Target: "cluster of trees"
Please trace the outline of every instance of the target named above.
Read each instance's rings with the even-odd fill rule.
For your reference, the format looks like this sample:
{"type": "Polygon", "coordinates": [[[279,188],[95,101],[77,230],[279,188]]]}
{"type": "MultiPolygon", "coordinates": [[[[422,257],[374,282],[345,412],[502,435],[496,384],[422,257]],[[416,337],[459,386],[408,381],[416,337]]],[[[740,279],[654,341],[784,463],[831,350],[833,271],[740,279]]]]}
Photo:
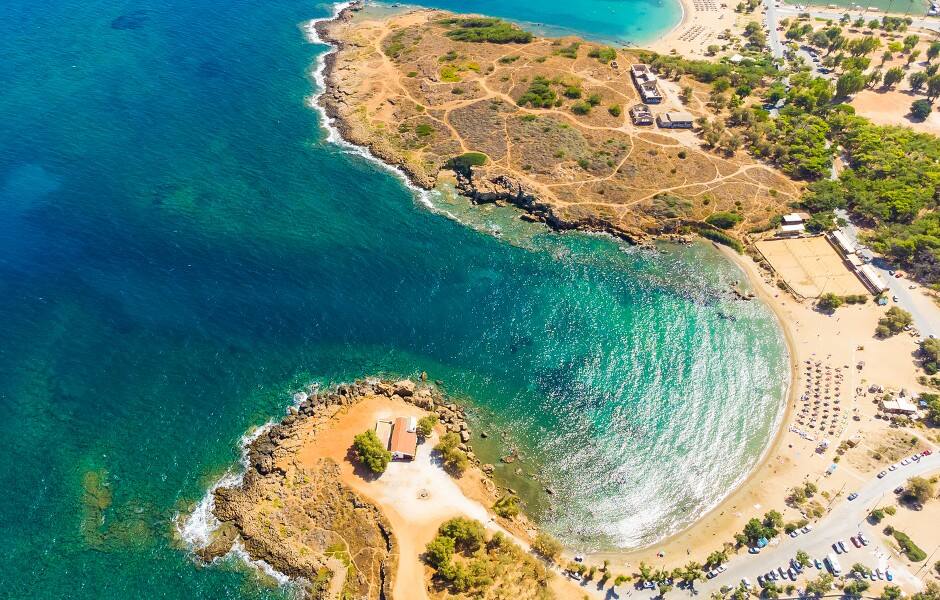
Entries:
{"type": "Polygon", "coordinates": [[[462,475],[469,465],[469,460],[467,454],[459,448],[461,442],[459,436],[453,432],[449,432],[442,437],[434,449],[441,453],[445,468],[456,475],[462,475]]]}
{"type": "Polygon", "coordinates": [[[439,418],[437,414],[432,413],[425,416],[418,420],[417,425],[417,432],[419,436],[426,438],[430,436],[438,422],[439,418]]]}
{"type": "Polygon", "coordinates": [[[824,312],[831,313],[844,304],[863,304],[868,301],[868,297],[863,294],[853,294],[841,296],[831,293],[825,293],[818,298],[817,303],[817,308],[824,312]]]}
{"type": "Polygon", "coordinates": [[[527,43],[533,40],[533,35],[511,23],[497,18],[479,17],[455,17],[438,20],[441,24],[452,27],[445,35],[457,41],[473,42],[508,43],[527,43]]]}
{"type": "MultiPolygon", "coordinates": [[[[641,561],[636,576],[641,582],[652,582],[657,584],[661,596],[672,589],[672,581],[679,580],[684,582],[688,588],[694,590],[694,583],[705,579],[702,565],[694,561],[689,562],[683,567],[678,567],[670,571],[659,569],[654,569],[649,565],[641,561]]],[[[710,561],[718,559],[717,553],[721,554],[721,560],[717,562],[709,562],[716,565],[727,560],[727,554],[720,551],[709,556],[710,561]]]]}
{"type": "Polygon", "coordinates": [[[736,213],[724,211],[720,211],[710,215],[705,219],[706,223],[722,229],[730,229],[736,226],[743,220],[742,216],[736,213]]]}
{"type": "Polygon", "coordinates": [[[764,539],[768,540],[777,536],[780,530],[784,525],[783,517],[778,511],[772,510],[764,514],[763,519],[752,518],[746,524],[742,533],[735,534],[735,540],[740,545],[756,545],[760,539],[764,539]]]}
{"type": "Polygon", "coordinates": [[[930,480],[923,477],[912,477],[907,481],[904,492],[904,497],[909,500],[918,502],[922,504],[936,496],[936,490],[933,483],[930,480]]]}
{"type": "Polygon", "coordinates": [[[915,544],[907,534],[897,530],[892,530],[892,534],[901,550],[911,562],[919,562],[925,560],[927,557],[927,553],[915,544]]]}
{"type": "Polygon", "coordinates": [[[606,64],[617,58],[617,54],[615,49],[610,47],[594,47],[588,52],[588,56],[596,59],[606,64]]]}
{"type": "Polygon", "coordinates": [[[903,331],[906,327],[911,325],[913,321],[911,314],[903,309],[895,306],[888,309],[883,317],[879,319],[876,329],[876,336],[883,338],[891,337],[903,331]]]}
{"type": "Polygon", "coordinates": [[[370,429],[354,437],[353,447],[359,461],[375,474],[380,474],[384,472],[392,458],[391,454],[380,441],[374,430],[370,429]]]}
{"type": "MultiPolygon", "coordinates": [[[[437,536],[427,545],[424,557],[426,561],[435,571],[435,576],[452,586],[455,591],[464,592],[489,586],[493,581],[486,568],[486,562],[478,557],[474,558],[483,548],[486,541],[485,530],[482,524],[475,520],[459,517],[445,522],[439,529],[437,536]],[[467,557],[468,561],[454,561],[457,554],[467,557]]],[[[498,544],[512,543],[500,538],[498,544]]]]}

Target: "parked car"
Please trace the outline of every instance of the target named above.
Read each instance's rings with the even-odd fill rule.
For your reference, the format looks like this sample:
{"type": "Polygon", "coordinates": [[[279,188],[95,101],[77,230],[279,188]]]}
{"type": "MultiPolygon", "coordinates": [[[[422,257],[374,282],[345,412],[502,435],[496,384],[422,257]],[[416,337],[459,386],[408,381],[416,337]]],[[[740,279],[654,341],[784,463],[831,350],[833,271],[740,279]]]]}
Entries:
{"type": "Polygon", "coordinates": [[[928,456],[932,454],[932,451],[929,449],[922,451],[922,456],[928,456]]]}
{"type": "Polygon", "coordinates": [[[881,471],[877,476],[877,478],[881,479],[887,475],[887,471],[881,471]]]}
{"type": "Polygon", "coordinates": [[[895,471],[898,467],[898,465],[897,464],[893,464],[887,469],[890,471],[895,471]]]}
{"type": "Polygon", "coordinates": [[[920,454],[916,454],[911,457],[912,462],[913,461],[916,462],[921,460],[921,456],[920,454]]]}
{"type": "Polygon", "coordinates": [[[906,458],[904,459],[902,459],[900,463],[902,466],[906,466],[906,465],[910,464],[910,460],[906,458]]]}
{"type": "Polygon", "coordinates": [[[798,537],[799,533],[799,530],[794,530],[790,532],[789,535],[791,538],[795,538],[798,537]]]}
{"type": "Polygon", "coordinates": [[[870,541],[864,534],[860,532],[857,537],[860,542],[861,542],[863,546],[867,546],[870,542],[870,541]]]}
{"type": "Polygon", "coordinates": [[[888,582],[893,581],[894,577],[892,571],[888,568],[885,572],[885,577],[888,582]]]}
{"type": "Polygon", "coordinates": [[[903,486],[899,486],[893,490],[895,494],[900,494],[904,492],[904,488],[903,486]]]}
{"type": "Polygon", "coordinates": [[[745,587],[745,588],[749,589],[753,586],[752,585],[750,581],[747,577],[742,577],[741,582],[745,587]]]}
{"type": "Polygon", "coordinates": [[[655,583],[651,581],[646,581],[642,583],[642,589],[646,589],[651,590],[655,589],[655,583]]]}
{"type": "Polygon", "coordinates": [[[854,536],[853,535],[850,539],[852,543],[855,547],[860,548],[862,545],[860,541],[854,536]]]}
{"type": "Polygon", "coordinates": [[[808,533],[812,530],[812,526],[810,525],[805,525],[801,530],[803,534],[808,533]]]}
{"type": "Polygon", "coordinates": [[[884,576],[882,570],[879,568],[878,567],[875,571],[875,573],[876,577],[880,580],[884,578],[884,576]]]}
{"type": "Polygon", "coordinates": [[[850,501],[851,501],[855,500],[858,496],[858,493],[854,492],[850,494],[847,499],[850,501]]]}
{"type": "Polygon", "coordinates": [[[844,543],[844,541],[840,540],[838,543],[838,545],[842,552],[845,553],[848,551],[844,543]]]}
{"type": "Polygon", "coordinates": [[[749,548],[748,553],[751,554],[759,554],[761,550],[757,546],[753,546],[749,548]]]}
{"type": "Polygon", "coordinates": [[[725,572],[727,568],[724,564],[720,564],[715,569],[719,574],[725,572]]]}
{"type": "Polygon", "coordinates": [[[836,554],[840,554],[843,552],[842,551],[839,546],[838,542],[834,542],[833,544],[832,542],[832,547],[836,554]]]}
{"type": "Polygon", "coordinates": [[[814,565],[816,569],[821,570],[823,567],[823,565],[821,561],[817,558],[818,559],[814,559],[814,565]]]}

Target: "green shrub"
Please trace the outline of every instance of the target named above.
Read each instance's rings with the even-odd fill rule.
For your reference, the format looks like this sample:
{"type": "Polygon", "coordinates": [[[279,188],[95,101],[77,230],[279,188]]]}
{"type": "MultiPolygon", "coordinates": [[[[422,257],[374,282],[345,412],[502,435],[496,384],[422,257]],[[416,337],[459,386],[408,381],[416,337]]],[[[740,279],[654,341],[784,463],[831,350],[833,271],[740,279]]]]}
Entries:
{"type": "Polygon", "coordinates": [[[596,47],[589,50],[588,56],[596,59],[606,64],[617,58],[617,54],[615,49],[610,47],[602,47],[598,48],[596,47]]]}
{"type": "Polygon", "coordinates": [[[469,465],[469,460],[465,452],[459,449],[460,439],[458,435],[453,432],[449,432],[442,437],[439,443],[435,446],[435,450],[441,452],[445,468],[455,474],[460,475],[464,472],[469,465]]]}
{"type": "Polygon", "coordinates": [[[698,233],[706,238],[723,245],[729,246],[730,247],[740,254],[744,252],[744,246],[740,241],[733,237],[722,231],[706,228],[701,228],[698,233]]]}
{"type": "Polygon", "coordinates": [[[418,136],[425,137],[432,135],[434,132],[434,128],[430,125],[426,123],[421,123],[415,127],[415,131],[418,136]]]}
{"type": "Polygon", "coordinates": [[[893,536],[898,543],[901,549],[910,561],[914,562],[919,562],[924,560],[927,558],[927,554],[920,548],[904,533],[895,529],[893,532],[893,536]]]}
{"type": "Polygon", "coordinates": [[[530,105],[535,108],[551,108],[559,98],[551,86],[551,82],[546,78],[542,76],[536,76],[530,84],[525,93],[521,96],[517,102],[518,106],[523,106],[530,105]]]}
{"type": "Polygon", "coordinates": [[[721,229],[729,229],[737,225],[743,220],[743,216],[731,212],[721,211],[708,216],[705,220],[705,222],[721,229]]]}
{"type": "Polygon", "coordinates": [[[589,113],[591,109],[591,105],[582,101],[574,103],[571,107],[572,112],[578,115],[585,115],[589,113]]]}
{"type": "Polygon", "coordinates": [[[500,19],[485,17],[454,17],[440,20],[439,23],[453,28],[446,32],[447,36],[455,40],[468,42],[512,43],[527,43],[533,40],[533,35],[512,24],[500,19]]]}
{"type": "Polygon", "coordinates": [[[382,444],[378,438],[374,430],[370,429],[360,434],[355,436],[353,446],[360,462],[367,466],[374,473],[379,474],[383,472],[392,458],[391,454],[382,444]]]}
{"type": "Polygon", "coordinates": [[[478,152],[467,152],[451,159],[445,163],[446,167],[456,171],[468,172],[471,166],[481,166],[485,164],[487,160],[487,158],[485,154],[478,152]]]}
{"type": "Polygon", "coordinates": [[[430,436],[439,419],[437,414],[428,414],[417,421],[417,433],[424,438],[430,436]]]}
{"type": "Polygon", "coordinates": [[[512,518],[519,514],[520,510],[518,506],[519,498],[511,494],[507,494],[499,498],[494,505],[493,509],[496,514],[505,518],[512,518]]]}
{"type": "Polygon", "coordinates": [[[620,105],[615,104],[608,107],[609,114],[615,117],[620,117],[622,113],[622,110],[620,105]]]}

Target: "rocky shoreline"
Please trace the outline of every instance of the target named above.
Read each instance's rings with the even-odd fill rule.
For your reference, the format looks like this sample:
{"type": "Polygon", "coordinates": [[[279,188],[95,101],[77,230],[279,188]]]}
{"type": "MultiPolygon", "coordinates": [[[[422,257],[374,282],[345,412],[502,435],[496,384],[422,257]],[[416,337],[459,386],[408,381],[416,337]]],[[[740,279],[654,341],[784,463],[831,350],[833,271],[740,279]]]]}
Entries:
{"type": "MultiPolygon", "coordinates": [[[[472,167],[466,172],[453,171],[457,178],[457,190],[473,202],[512,205],[523,211],[525,220],[543,223],[556,232],[576,230],[592,233],[606,233],[635,245],[649,245],[661,235],[669,233],[665,231],[654,233],[620,227],[610,221],[595,217],[587,217],[575,220],[562,218],[550,205],[540,200],[537,193],[509,174],[496,170],[472,167]]],[[[360,7],[355,5],[342,9],[334,19],[318,21],[314,27],[320,39],[332,46],[332,50],[324,58],[323,74],[326,87],[316,100],[343,139],[348,142],[366,149],[376,158],[400,170],[413,185],[426,190],[434,189],[438,178],[410,167],[397,151],[379,142],[374,138],[357,132],[345,117],[346,111],[354,109],[347,102],[348,93],[338,86],[335,77],[338,54],[348,48],[348,43],[332,34],[332,25],[350,20],[360,7]]],[[[440,164],[438,169],[446,169],[445,164],[440,164]]]]}
{"type": "Polygon", "coordinates": [[[252,560],[261,560],[297,583],[307,598],[328,598],[344,591],[357,598],[379,599],[391,597],[398,558],[398,547],[391,526],[381,509],[340,482],[338,465],[330,459],[321,459],[316,468],[302,468],[297,461],[299,449],[327,429],[338,414],[365,399],[378,396],[406,402],[437,416],[443,429],[459,434],[462,448],[474,464],[480,465],[470,447],[471,434],[462,407],[447,400],[435,387],[423,381],[367,379],[320,390],[315,387],[297,393],[287,415],[247,445],[247,466],[240,486],[219,488],[214,493],[213,513],[220,523],[206,546],[195,550],[196,556],[208,563],[237,547],[244,550],[252,560]]]}

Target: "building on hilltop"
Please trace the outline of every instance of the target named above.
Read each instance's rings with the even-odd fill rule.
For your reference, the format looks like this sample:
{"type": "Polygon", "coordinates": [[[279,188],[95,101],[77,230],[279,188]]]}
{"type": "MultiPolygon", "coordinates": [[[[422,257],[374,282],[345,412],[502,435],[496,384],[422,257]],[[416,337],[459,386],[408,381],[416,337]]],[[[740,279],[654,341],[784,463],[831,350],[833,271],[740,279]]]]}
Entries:
{"type": "Polygon", "coordinates": [[[630,115],[634,124],[640,126],[646,126],[653,125],[654,121],[654,117],[649,107],[645,104],[635,104],[630,110],[630,115]]]}
{"type": "Polygon", "coordinates": [[[635,64],[631,66],[631,75],[643,102],[647,104],[657,104],[662,102],[663,97],[658,87],[657,78],[648,65],[642,64],[635,64]]]}
{"type": "Polygon", "coordinates": [[[694,118],[690,113],[686,112],[666,112],[657,116],[657,123],[660,128],[681,129],[692,129],[694,125],[694,118]]]}

